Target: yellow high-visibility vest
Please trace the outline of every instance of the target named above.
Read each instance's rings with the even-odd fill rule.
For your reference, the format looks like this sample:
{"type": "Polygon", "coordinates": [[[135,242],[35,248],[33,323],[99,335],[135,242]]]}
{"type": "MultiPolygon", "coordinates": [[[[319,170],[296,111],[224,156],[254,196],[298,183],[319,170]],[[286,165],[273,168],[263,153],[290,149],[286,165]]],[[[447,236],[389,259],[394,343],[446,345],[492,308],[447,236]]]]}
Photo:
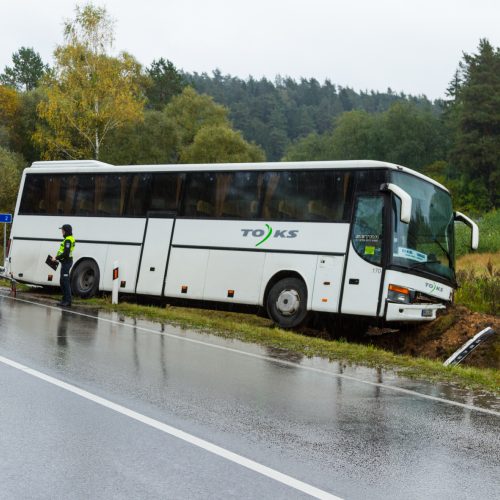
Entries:
{"type": "Polygon", "coordinates": [[[76,243],[75,238],[71,235],[66,237],[65,238],[61,243],[57,254],[58,256],[63,254],[64,252],[64,248],[66,240],[68,240],[71,242],[69,258],[73,258],[73,251],[76,243]]]}

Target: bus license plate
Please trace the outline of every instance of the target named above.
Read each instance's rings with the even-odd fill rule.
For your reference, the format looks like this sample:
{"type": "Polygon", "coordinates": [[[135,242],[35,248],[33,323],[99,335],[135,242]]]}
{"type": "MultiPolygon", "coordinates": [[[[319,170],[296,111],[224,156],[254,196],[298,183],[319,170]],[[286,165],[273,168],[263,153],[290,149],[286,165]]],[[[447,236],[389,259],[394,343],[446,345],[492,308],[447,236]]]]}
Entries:
{"type": "Polygon", "coordinates": [[[433,313],[432,309],[426,309],[422,310],[422,317],[432,317],[433,313]]]}

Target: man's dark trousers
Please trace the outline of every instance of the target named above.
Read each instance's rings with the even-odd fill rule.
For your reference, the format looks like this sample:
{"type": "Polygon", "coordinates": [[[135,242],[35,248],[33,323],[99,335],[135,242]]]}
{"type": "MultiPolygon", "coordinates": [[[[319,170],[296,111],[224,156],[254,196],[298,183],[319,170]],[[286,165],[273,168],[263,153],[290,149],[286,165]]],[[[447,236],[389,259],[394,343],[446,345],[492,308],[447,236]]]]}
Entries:
{"type": "Polygon", "coordinates": [[[69,274],[73,263],[73,259],[68,259],[61,262],[60,284],[63,296],[62,303],[66,305],[71,305],[72,299],[71,295],[70,274],[69,274]]]}

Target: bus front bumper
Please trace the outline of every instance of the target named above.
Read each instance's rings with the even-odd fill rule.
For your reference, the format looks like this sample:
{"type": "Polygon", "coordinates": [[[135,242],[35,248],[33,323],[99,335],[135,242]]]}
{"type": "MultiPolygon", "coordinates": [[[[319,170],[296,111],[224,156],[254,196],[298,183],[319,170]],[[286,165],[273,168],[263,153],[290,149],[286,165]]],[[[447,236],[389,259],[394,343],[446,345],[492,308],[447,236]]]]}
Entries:
{"type": "Polygon", "coordinates": [[[386,321],[416,322],[423,321],[431,321],[435,319],[437,310],[446,308],[446,306],[442,304],[405,304],[386,301],[386,321]]]}

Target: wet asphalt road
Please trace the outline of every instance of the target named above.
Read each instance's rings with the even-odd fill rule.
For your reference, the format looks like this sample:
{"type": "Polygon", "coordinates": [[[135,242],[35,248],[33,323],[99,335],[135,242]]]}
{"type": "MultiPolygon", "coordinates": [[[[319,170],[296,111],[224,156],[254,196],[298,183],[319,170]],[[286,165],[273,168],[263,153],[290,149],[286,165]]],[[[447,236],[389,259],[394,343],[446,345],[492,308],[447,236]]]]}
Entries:
{"type": "MultiPolygon", "coordinates": [[[[129,320],[87,309],[80,312],[101,319],[64,312],[54,308],[15,301],[0,295],[0,355],[214,444],[341,498],[500,498],[500,402],[432,385],[402,380],[380,372],[290,356],[284,353],[176,328],[129,320]],[[458,401],[470,407],[458,406],[393,389],[398,386],[427,395],[458,401]],[[489,408],[490,413],[472,409],[473,405],[489,408]],[[381,385],[360,382],[347,377],[353,377],[381,385]]],[[[0,362],[0,498],[308,498],[303,492],[60,388],[0,362]]]]}

